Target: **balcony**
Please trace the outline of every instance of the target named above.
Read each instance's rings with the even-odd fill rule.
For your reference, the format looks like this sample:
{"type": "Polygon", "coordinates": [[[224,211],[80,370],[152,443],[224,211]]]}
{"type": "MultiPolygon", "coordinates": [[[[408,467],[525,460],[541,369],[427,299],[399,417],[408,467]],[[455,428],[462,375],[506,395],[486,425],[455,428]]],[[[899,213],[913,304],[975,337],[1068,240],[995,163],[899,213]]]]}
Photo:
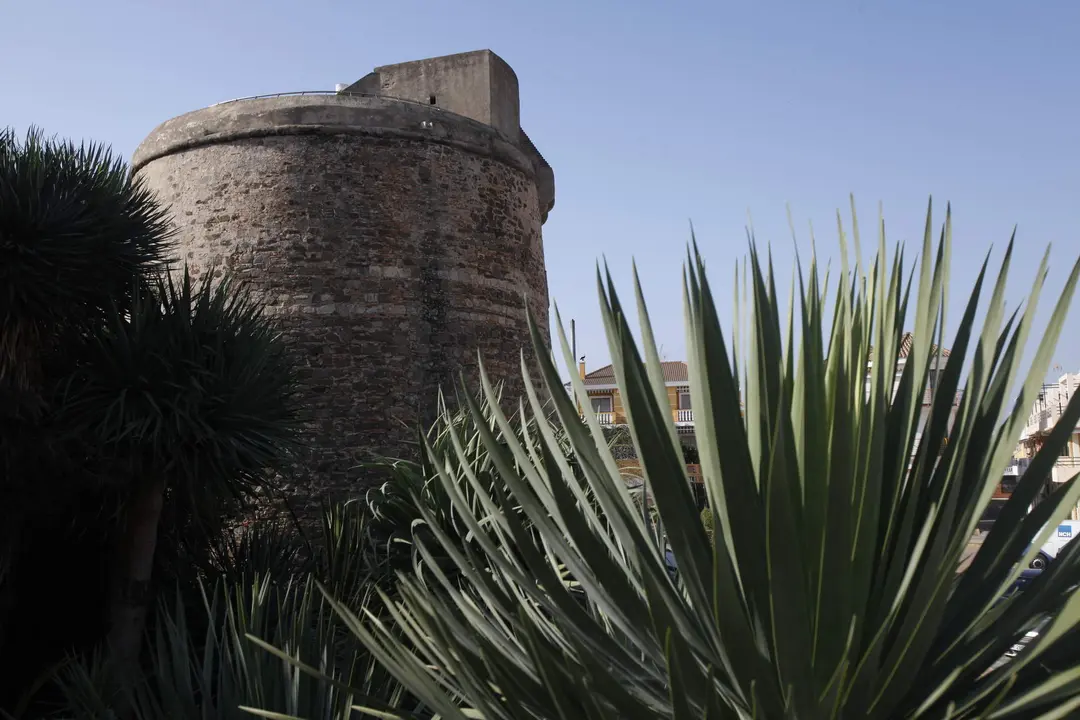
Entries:
{"type": "Polygon", "coordinates": [[[1053,414],[1049,408],[1042,408],[1031,413],[1021,435],[1021,439],[1026,439],[1031,437],[1049,432],[1055,425],[1053,414]]]}
{"type": "Polygon", "coordinates": [[[1080,472],[1080,457],[1061,457],[1057,459],[1052,470],[1051,478],[1054,483],[1065,483],[1080,472]]]}
{"type": "MultiPolygon", "coordinates": [[[[694,423],[693,411],[689,409],[672,410],[672,416],[675,423],[679,427],[688,431],[691,430],[694,423]]],[[[619,415],[613,412],[599,411],[594,412],[598,422],[602,426],[621,425],[626,423],[625,416],[619,415]]],[[[581,419],[586,421],[586,414],[582,413],[581,419]]]]}
{"type": "Polygon", "coordinates": [[[1004,475],[1010,477],[1021,477],[1030,464],[1030,458],[1013,458],[1004,470],[1004,475]]]}

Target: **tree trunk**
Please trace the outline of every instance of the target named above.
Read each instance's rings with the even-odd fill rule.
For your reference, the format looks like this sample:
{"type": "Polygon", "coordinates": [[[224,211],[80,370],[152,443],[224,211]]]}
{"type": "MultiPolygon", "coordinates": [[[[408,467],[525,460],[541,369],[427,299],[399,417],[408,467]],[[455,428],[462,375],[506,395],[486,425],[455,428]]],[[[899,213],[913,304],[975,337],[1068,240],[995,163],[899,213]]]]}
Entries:
{"type": "Polygon", "coordinates": [[[7,629],[13,620],[11,613],[15,603],[16,595],[15,574],[17,570],[17,559],[21,529],[20,517],[15,516],[9,516],[2,519],[8,525],[4,529],[6,536],[0,542],[0,657],[3,657],[7,629]]]}
{"type": "Polygon", "coordinates": [[[139,660],[149,603],[151,598],[151,576],[154,562],[159,524],[163,508],[165,485],[163,481],[155,480],[136,484],[125,510],[118,552],[117,575],[113,585],[108,642],[114,660],[127,681],[137,678],[139,660]]]}

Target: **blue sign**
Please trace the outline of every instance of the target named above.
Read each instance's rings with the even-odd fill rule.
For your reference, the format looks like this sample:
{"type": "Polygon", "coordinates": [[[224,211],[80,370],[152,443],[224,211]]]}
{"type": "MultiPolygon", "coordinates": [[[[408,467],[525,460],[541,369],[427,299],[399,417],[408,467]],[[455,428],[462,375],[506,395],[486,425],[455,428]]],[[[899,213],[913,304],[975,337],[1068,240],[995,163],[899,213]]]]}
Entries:
{"type": "Polygon", "coordinates": [[[1073,535],[1073,530],[1071,525],[1062,524],[1058,526],[1057,531],[1057,538],[1071,538],[1073,535]]]}

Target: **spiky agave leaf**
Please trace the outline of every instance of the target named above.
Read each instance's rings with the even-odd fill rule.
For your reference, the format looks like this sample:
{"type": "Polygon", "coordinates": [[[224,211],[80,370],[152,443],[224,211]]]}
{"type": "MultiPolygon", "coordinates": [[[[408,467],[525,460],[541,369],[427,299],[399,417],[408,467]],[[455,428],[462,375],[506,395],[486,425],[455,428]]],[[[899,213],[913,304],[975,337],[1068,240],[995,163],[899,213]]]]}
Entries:
{"type": "Polygon", "coordinates": [[[202,598],[192,607],[180,597],[160,604],[149,650],[152,670],[129,690],[122,689],[107,655],[73,660],[58,673],[58,684],[67,706],[64,717],[111,718],[124,697],[130,697],[131,716],[138,720],[238,720],[260,714],[244,707],[262,708],[262,716],[343,720],[352,716],[350,706],[362,698],[381,700],[388,708],[406,701],[401,687],[372,662],[354,638],[345,632],[311,578],[290,580],[263,575],[241,584],[222,580],[202,586],[202,598]],[[284,649],[287,659],[265,651],[248,637],[255,636],[284,649]],[[296,667],[297,662],[307,663],[314,672],[305,673],[296,667]],[[190,620],[196,618],[206,631],[197,633],[190,620]]]}
{"type": "MultiPolygon", "coordinates": [[[[394,569],[418,569],[423,572],[424,564],[416,565],[415,535],[431,538],[429,525],[438,525],[450,536],[460,538],[458,545],[470,544],[470,537],[438,476],[437,464],[454,480],[467,500],[472,515],[479,517],[486,511],[481,495],[490,503],[494,500],[492,486],[501,483],[498,471],[492,464],[489,451],[476,426],[480,421],[495,433],[496,441],[504,445],[503,430],[498,427],[491,411],[492,400],[502,395],[498,388],[491,399],[482,392],[474,394],[480,413],[474,416],[467,403],[459,403],[451,409],[441,394],[438,399],[439,412],[434,423],[420,439],[430,447],[419,462],[397,459],[380,459],[372,465],[389,474],[391,479],[366,494],[365,501],[370,514],[368,525],[369,548],[388,560],[387,565],[394,569]],[[461,445],[462,454],[458,457],[455,446],[461,445]]],[[[570,452],[562,432],[545,415],[528,418],[525,423],[513,421],[508,427],[518,442],[534,448],[538,446],[539,426],[544,423],[552,433],[563,454],[570,452]]],[[[444,562],[442,569],[453,572],[444,562]]]]}
{"type": "MultiPolygon", "coordinates": [[[[662,538],[633,504],[594,416],[583,427],[548,354],[535,353],[581,474],[577,474],[541,425],[540,448],[496,441],[496,429],[507,439],[508,420],[495,408],[496,428],[476,422],[501,483],[494,487],[499,514],[485,508],[483,525],[437,457],[433,463],[464,525],[473,534],[483,556],[451,552],[469,587],[402,577],[400,599],[385,598],[397,628],[406,630],[408,645],[394,636],[394,625],[369,612],[364,620],[339,607],[354,630],[397,678],[446,718],[814,718],[893,718],[1058,717],[1080,704],[1080,648],[1072,643],[1080,627],[1080,545],[1070,547],[1023,595],[997,601],[1080,494],[1080,484],[1070,480],[1028,514],[1058,452],[1080,417],[1080,399],[1074,399],[1000,515],[969,571],[958,577],[958,562],[1012,452],[1064,321],[1080,268],[1076,265],[1041,337],[1032,368],[1020,366],[1046,269],[1044,261],[1023,314],[1006,319],[1003,300],[1012,243],[993,287],[981,333],[973,324],[986,273],[985,263],[958,324],[949,357],[941,357],[951,232],[949,214],[935,251],[930,211],[915,286],[911,286],[900,249],[888,255],[882,223],[875,258],[861,266],[857,224],[853,267],[842,225],[840,279],[829,304],[815,257],[799,275],[798,307],[784,308],[769,264],[751,239],[737,358],[729,349],[696,243],[685,273],[687,347],[701,465],[716,529],[710,540],[698,517],[665,399],[641,290],[636,288],[645,348],[637,347],[610,276],[597,278],[615,373],[643,470],[666,533],[662,538]],[[1008,665],[990,670],[1010,644],[1046,617],[1052,619],[1040,643],[1008,665]],[[896,380],[905,317],[916,316],[913,345],[896,380]],[[942,368],[925,421],[920,420],[929,371],[942,368]],[[662,562],[665,539],[679,561],[679,578],[671,580],[662,562]],[[584,592],[584,605],[555,569],[564,565],[584,592]],[[523,531],[527,520],[541,541],[523,531]]],[[[455,539],[436,533],[440,551],[451,551],[455,539]]],[[[541,408],[530,382],[525,382],[534,414],[541,408]]],[[[575,394],[587,407],[585,386],[574,377],[575,394]]],[[[574,365],[563,333],[563,358],[574,365]]]]}

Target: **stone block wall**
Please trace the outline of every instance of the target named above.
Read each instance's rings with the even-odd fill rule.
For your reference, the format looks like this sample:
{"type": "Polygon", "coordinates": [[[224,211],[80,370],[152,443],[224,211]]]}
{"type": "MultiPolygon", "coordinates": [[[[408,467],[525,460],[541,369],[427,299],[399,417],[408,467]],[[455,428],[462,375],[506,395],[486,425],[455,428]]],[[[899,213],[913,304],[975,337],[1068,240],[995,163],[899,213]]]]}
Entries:
{"type": "Polygon", "coordinates": [[[546,338],[548,301],[537,187],[531,164],[472,123],[459,124],[426,108],[407,108],[399,115],[382,100],[293,100],[255,106],[210,109],[166,123],[137,153],[133,165],[171,208],[179,230],[180,257],[198,275],[214,264],[249,283],[283,322],[303,375],[305,405],[310,413],[308,475],[292,492],[294,506],[302,513],[314,512],[323,497],[358,496],[372,478],[356,465],[371,453],[412,456],[417,424],[430,422],[440,385],[451,395],[460,370],[474,378],[478,350],[493,378],[504,380],[513,399],[521,393],[519,351],[530,348],[524,309],[526,299],[546,338]],[[432,117],[442,125],[437,137],[424,137],[416,117],[432,117]]]}

